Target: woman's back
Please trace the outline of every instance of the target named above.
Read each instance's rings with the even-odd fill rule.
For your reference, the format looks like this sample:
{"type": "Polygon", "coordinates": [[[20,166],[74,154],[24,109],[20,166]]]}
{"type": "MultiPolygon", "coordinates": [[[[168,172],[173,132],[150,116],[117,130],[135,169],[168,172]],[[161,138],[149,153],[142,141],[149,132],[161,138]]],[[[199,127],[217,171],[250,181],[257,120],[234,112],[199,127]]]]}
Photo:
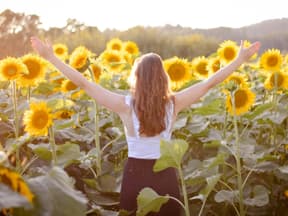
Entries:
{"type": "MultiPolygon", "coordinates": [[[[124,124],[126,138],[128,146],[128,157],[138,158],[145,159],[156,159],[160,157],[160,139],[170,139],[171,135],[172,128],[172,124],[174,117],[173,112],[174,114],[174,105],[172,100],[169,101],[166,106],[165,118],[165,122],[166,128],[160,133],[156,135],[152,136],[144,136],[139,133],[140,123],[134,108],[133,105],[133,99],[129,94],[125,98],[125,102],[129,108],[129,116],[122,120],[124,124]]],[[[156,124],[159,122],[151,122],[151,124],[156,124]]]]}

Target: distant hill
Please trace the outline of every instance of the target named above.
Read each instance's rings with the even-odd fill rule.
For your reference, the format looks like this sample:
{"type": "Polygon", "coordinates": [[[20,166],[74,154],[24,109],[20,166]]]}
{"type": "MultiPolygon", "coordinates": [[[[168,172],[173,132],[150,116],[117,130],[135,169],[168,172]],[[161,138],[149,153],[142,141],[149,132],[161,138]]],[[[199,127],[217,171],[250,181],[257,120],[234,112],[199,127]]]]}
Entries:
{"type": "Polygon", "coordinates": [[[166,58],[177,56],[190,59],[197,56],[207,56],[214,52],[218,49],[219,44],[225,40],[233,40],[239,42],[242,38],[252,42],[257,40],[263,43],[259,52],[260,53],[269,48],[275,48],[279,49],[284,53],[288,53],[288,18],[267,20],[252,25],[236,28],[223,27],[208,29],[201,29],[197,28],[167,25],[154,27],[138,26],[122,31],[115,29],[108,29],[101,31],[95,26],[86,26],[82,23],[74,19],[68,19],[66,25],[61,28],[55,27],[45,30],[40,27],[41,22],[39,16],[35,15],[27,15],[23,13],[16,13],[8,9],[0,13],[0,50],[3,50],[0,54],[0,59],[7,56],[21,56],[30,51],[31,51],[30,40],[30,35],[41,35],[51,40],[67,44],[70,50],[81,44],[86,46],[96,53],[101,53],[105,48],[107,41],[114,37],[118,37],[125,41],[130,40],[136,42],[142,52],[155,52],[166,58]]]}
{"type": "Polygon", "coordinates": [[[208,37],[213,37],[219,41],[228,40],[234,40],[239,41],[242,39],[246,39],[252,41],[258,40],[262,42],[262,49],[273,48],[277,48],[288,51],[288,18],[284,18],[280,19],[275,19],[263,21],[255,24],[238,28],[221,27],[208,29],[195,29],[187,27],[181,27],[180,25],[176,26],[167,25],[163,27],[158,27],[164,32],[171,34],[179,34],[183,35],[188,34],[186,35],[198,33],[204,35],[208,37]]]}

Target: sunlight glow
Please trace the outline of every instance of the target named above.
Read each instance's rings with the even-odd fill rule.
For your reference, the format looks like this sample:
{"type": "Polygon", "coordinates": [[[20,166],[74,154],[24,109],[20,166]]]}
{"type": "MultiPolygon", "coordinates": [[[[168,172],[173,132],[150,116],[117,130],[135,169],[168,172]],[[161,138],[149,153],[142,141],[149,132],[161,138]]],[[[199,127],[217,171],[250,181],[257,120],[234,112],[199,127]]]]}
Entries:
{"type": "Polygon", "coordinates": [[[164,2],[162,1],[149,0],[141,1],[125,0],[119,1],[115,0],[95,1],[91,0],[73,1],[63,0],[59,1],[53,0],[48,1],[30,0],[23,1],[21,0],[1,0],[0,12],[9,9],[15,12],[28,14],[34,14],[39,16],[44,28],[65,26],[66,22],[68,18],[75,19],[81,23],[91,26],[96,26],[101,30],[105,30],[106,28],[124,30],[138,25],[147,26],[179,25],[183,27],[200,28],[231,27],[236,28],[257,23],[265,20],[288,17],[286,7],[283,7],[285,0],[274,0],[272,4],[263,4],[258,1],[248,0],[237,1],[229,0],[208,1],[208,0],[195,1],[183,0],[174,1],[168,0],[164,2]]]}

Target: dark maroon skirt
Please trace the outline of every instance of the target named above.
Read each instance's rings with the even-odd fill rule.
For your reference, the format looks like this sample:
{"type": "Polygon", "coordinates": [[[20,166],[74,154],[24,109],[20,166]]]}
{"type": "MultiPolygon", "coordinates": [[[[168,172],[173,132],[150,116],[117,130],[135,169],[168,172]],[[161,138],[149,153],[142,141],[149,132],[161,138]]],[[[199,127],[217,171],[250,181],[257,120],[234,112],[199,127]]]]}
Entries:
{"type": "MultiPolygon", "coordinates": [[[[148,159],[141,159],[129,158],[125,166],[123,176],[120,195],[120,209],[131,212],[133,212],[129,215],[136,215],[137,205],[137,197],[139,193],[142,189],[146,187],[150,187],[160,195],[164,195],[168,194],[180,200],[180,196],[179,185],[176,170],[173,168],[168,168],[162,171],[158,172],[153,172],[153,166],[156,160],[148,159]]],[[[170,199],[169,201],[162,206],[159,212],[155,213],[149,213],[148,216],[179,216],[181,213],[181,206],[174,200],[170,199]]]]}

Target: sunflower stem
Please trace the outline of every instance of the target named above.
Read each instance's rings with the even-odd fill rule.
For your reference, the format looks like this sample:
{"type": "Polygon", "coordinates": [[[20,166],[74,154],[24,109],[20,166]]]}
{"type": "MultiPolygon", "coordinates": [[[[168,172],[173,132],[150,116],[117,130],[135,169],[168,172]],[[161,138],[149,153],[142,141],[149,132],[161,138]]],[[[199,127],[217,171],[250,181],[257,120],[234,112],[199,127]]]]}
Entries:
{"type": "Polygon", "coordinates": [[[239,139],[239,135],[237,121],[236,111],[235,100],[235,96],[233,92],[231,95],[232,100],[233,117],[233,121],[235,133],[236,151],[234,155],[236,162],[237,178],[237,182],[239,193],[239,208],[240,216],[244,216],[245,214],[244,205],[243,190],[243,186],[242,188],[243,183],[241,169],[242,169],[241,164],[240,144],[239,139]]]}
{"type": "MultiPolygon", "coordinates": [[[[272,99],[273,107],[273,111],[276,118],[277,112],[277,105],[278,97],[277,93],[278,89],[278,73],[274,73],[274,85],[272,99]]],[[[276,130],[276,125],[274,122],[272,128],[273,132],[272,139],[271,143],[273,144],[274,147],[276,144],[276,135],[277,137],[276,130]]]]}
{"type": "Polygon", "coordinates": [[[185,184],[184,177],[181,167],[178,167],[179,175],[181,181],[182,191],[184,199],[185,211],[185,216],[190,216],[189,206],[188,197],[185,184]]]}
{"type": "MultiPolygon", "coordinates": [[[[14,119],[14,124],[15,136],[16,140],[18,139],[19,135],[19,124],[17,108],[17,89],[16,82],[14,79],[11,84],[12,84],[12,99],[13,103],[14,119]]],[[[16,170],[19,170],[19,172],[21,168],[20,153],[20,146],[17,146],[16,149],[16,153],[15,151],[16,157],[16,170]]]]}
{"type": "Polygon", "coordinates": [[[29,104],[30,104],[31,94],[31,88],[29,85],[27,91],[28,91],[27,94],[27,99],[29,104]]]}
{"type": "Polygon", "coordinates": [[[52,151],[52,165],[55,166],[57,165],[57,157],[56,146],[54,132],[53,126],[52,126],[50,127],[49,128],[49,141],[52,151]]]}
{"type": "MultiPolygon", "coordinates": [[[[101,156],[101,151],[99,135],[99,109],[98,105],[94,99],[93,100],[95,115],[94,121],[95,123],[95,135],[94,135],[96,151],[97,153],[97,165],[96,163],[97,173],[99,175],[101,175],[102,171],[101,156]]],[[[93,72],[89,66],[88,69],[90,73],[91,79],[92,77],[93,82],[96,82],[95,76],[93,72]]]]}

